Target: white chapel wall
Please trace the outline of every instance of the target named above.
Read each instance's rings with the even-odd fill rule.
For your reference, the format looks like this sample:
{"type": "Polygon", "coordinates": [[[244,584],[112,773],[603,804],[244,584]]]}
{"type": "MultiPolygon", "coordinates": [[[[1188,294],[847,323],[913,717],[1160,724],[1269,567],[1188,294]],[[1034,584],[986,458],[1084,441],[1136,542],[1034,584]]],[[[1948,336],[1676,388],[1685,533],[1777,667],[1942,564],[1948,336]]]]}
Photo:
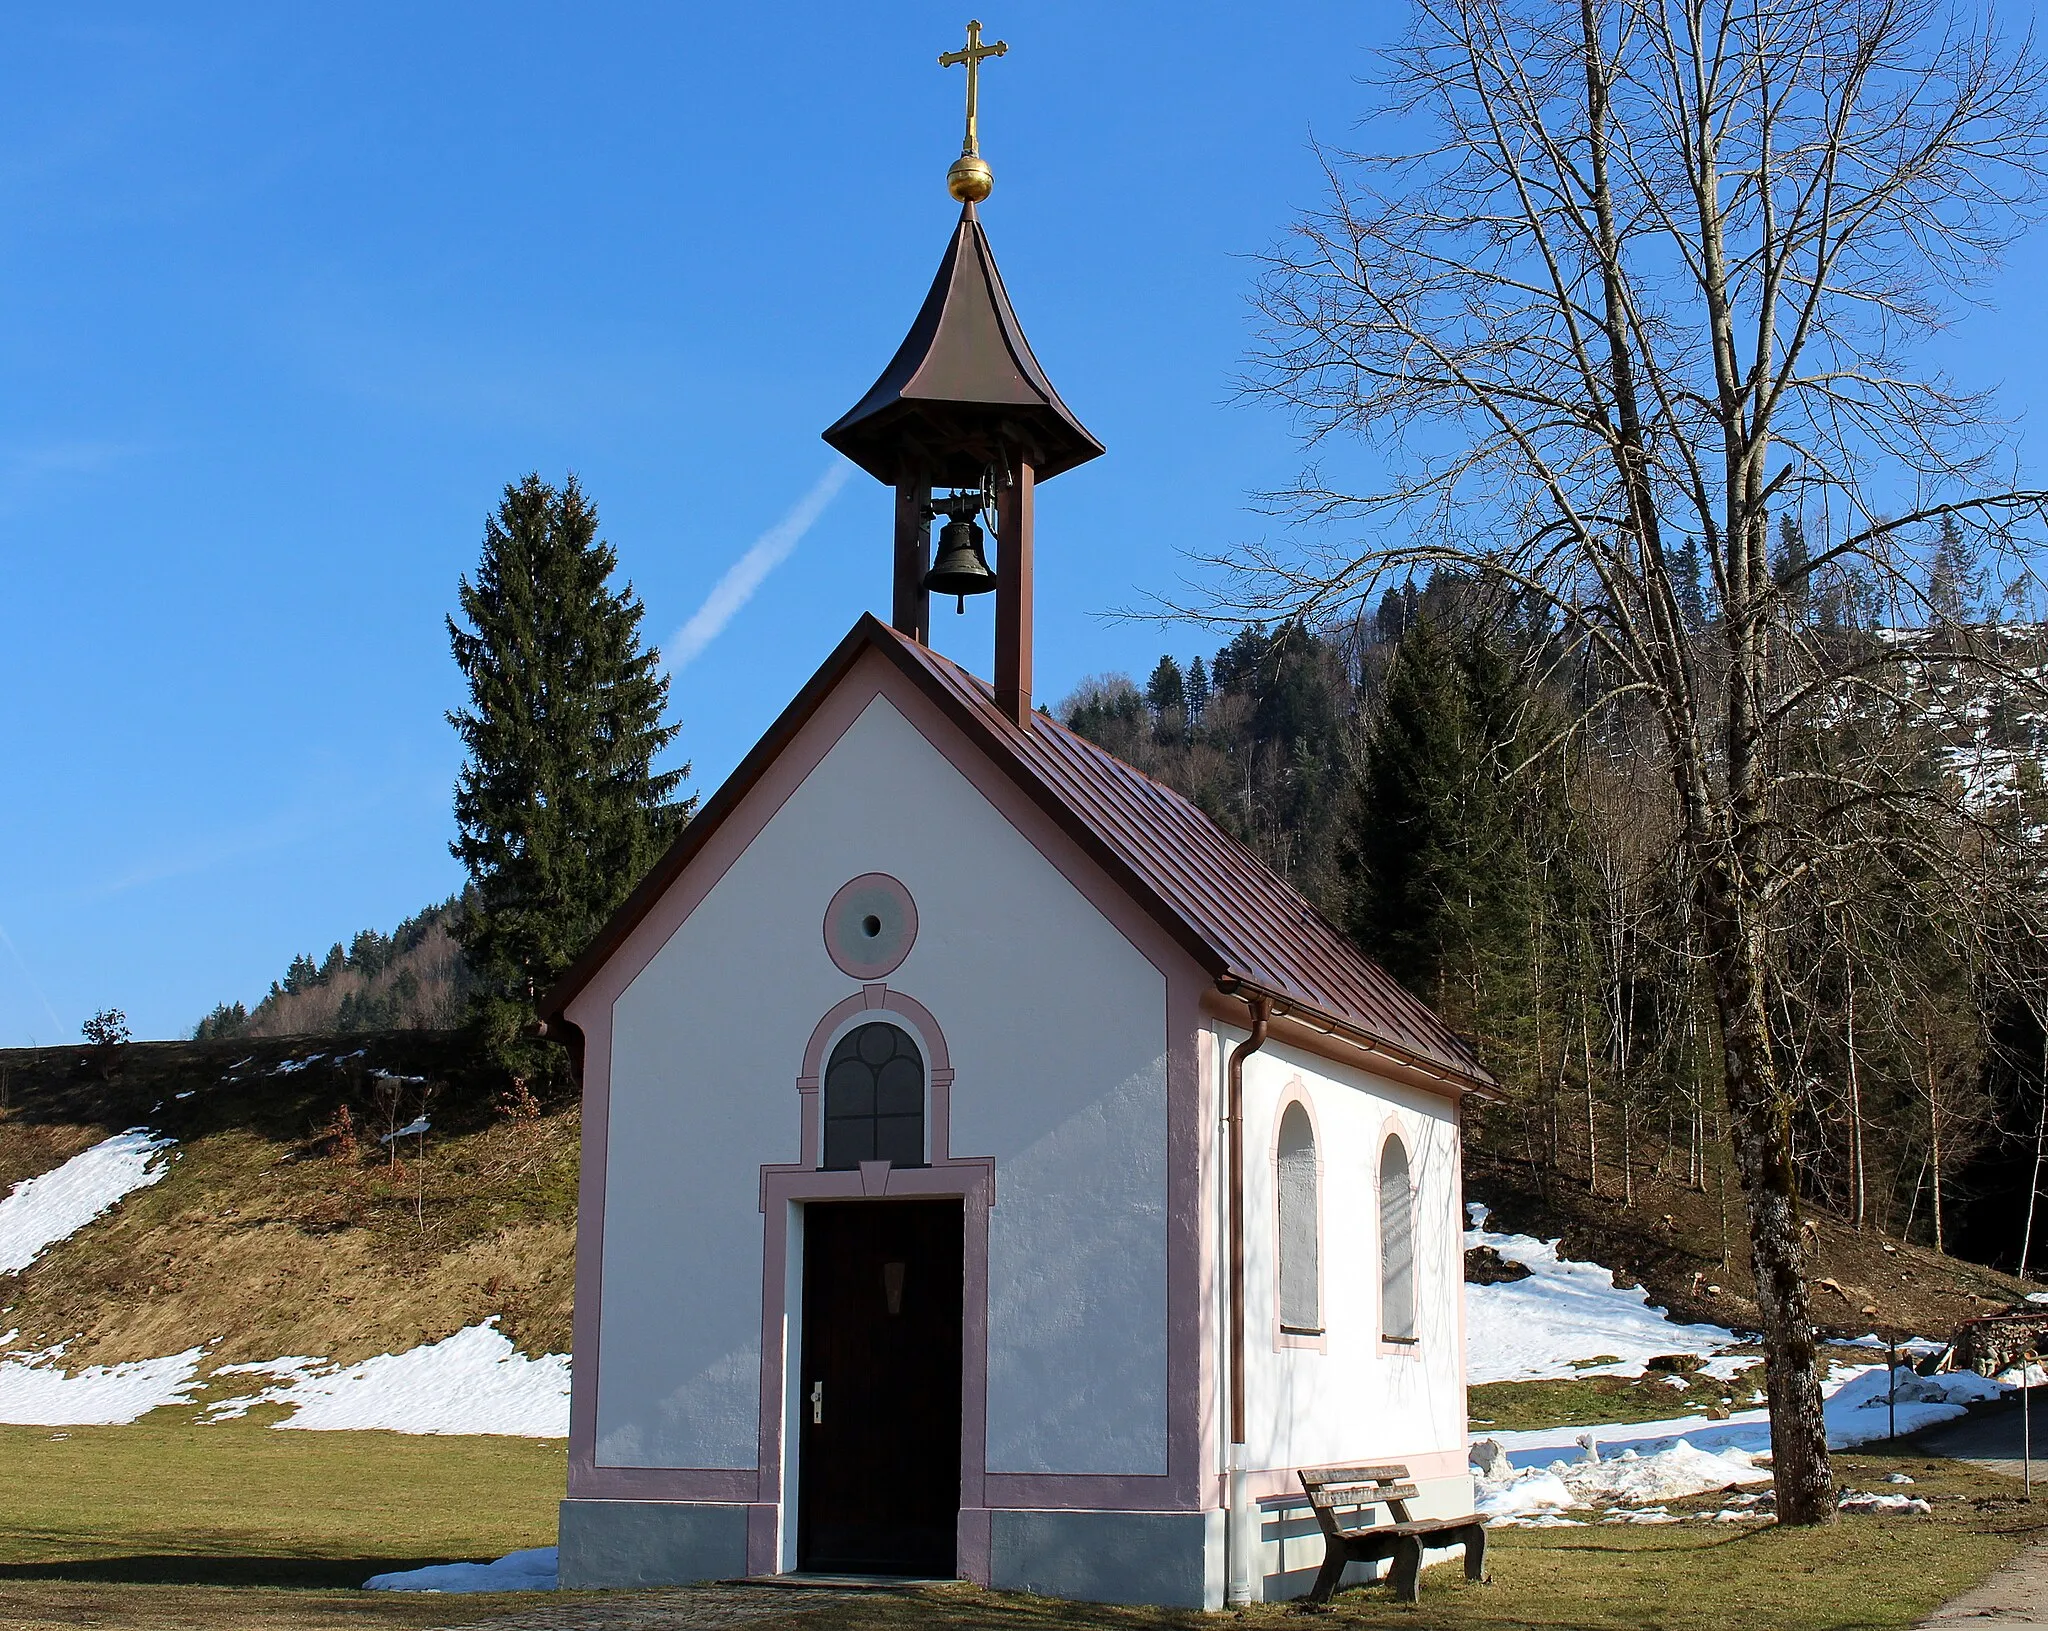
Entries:
{"type": "MultiPolygon", "coordinates": [[[[1462,1277],[1458,1130],[1449,1101],[1272,1042],[1245,1065],[1248,1467],[1280,1469],[1464,1450],[1466,1424],[1463,1384],[1462,1277]],[[1276,1138],[1285,1106],[1298,1097],[1309,1105],[1316,1134],[1321,1220],[1320,1252],[1322,1336],[1320,1345],[1278,1337],[1276,1138]],[[1394,1129],[1405,1142],[1411,1167],[1416,1344],[1405,1351],[1381,1341],[1378,1177],[1383,1139],[1394,1129]]],[[[1222,1054],[1243,1037],[1224,1028],[1222,1054]]]]}
{"type": "Polygon", "coordinates": [[[915,900],[921,928],[910,958],[885,983],[921,1001],[943,1028],[957,1075],[951,1099],[951,1152],[997,1160],[997,1203],[990,1220],[988,1467],[995,1472],[1161,1473],[1166,1468],[1165,979],[885,698],[876,698],[618,1000],[614,1013],[595,1456],[599,1466],[750,1468],[757,1463],[762,1222],[758,1209],[758,1167],[797,1159],[801,1052],[820,1016],[859,987],[828,960],[820,932],[827,901],[848,878],[876,870],[901,879],[915,900]]]}

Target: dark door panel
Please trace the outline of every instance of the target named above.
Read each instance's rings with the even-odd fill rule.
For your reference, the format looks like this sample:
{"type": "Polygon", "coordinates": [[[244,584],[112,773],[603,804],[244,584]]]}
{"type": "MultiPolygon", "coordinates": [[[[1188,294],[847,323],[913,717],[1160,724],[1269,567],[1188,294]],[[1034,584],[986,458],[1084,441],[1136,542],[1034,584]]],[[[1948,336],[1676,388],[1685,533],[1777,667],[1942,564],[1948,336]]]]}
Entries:
{"type": "Polygon", "coordinates": [[[952,1576],[955,1572],[961,1441],[963,1218],[960,1201],[813,1202],[805,1207],[798,1536],[799,1567],[814,1571],[952,1576]]]}

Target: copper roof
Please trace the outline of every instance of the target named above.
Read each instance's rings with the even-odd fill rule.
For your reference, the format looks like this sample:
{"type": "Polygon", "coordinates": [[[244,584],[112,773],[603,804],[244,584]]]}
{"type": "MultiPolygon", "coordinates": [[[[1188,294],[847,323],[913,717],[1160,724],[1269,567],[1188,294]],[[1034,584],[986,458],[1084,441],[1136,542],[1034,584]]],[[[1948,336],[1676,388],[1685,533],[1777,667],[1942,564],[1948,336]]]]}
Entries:
{"type": "Polygon", "coordinates": [[[1345,939],[1341,932],[1246,848],[1225,834],[1185,798],[1042,713],[1022,729],[998,708],[990,685],[870,616],[864,616],[748,757],[710,800],[593,943],[543,1000],[542,1016],[555,1019],[659,898],[863,651],[877,649],[912,680],[1178,942],[1225,992],[1275,999],[1285,1013],[1388,1053],[1399,1062],[1460,1086],[1487,1089],[1493,1079],[1433,1013],[1345,939]]]}
{"type": "Polygon", "coordinates": [[[1003,463],[1006,442],[1032,461],[1036,479],[1044,481],[1105,451],[1063,403],[1038,362],[1018,322],[972,202],[963,211],[926,299],[892,361],[858,404],[822,434],[825,440],[877,479],[889,484],[915,479],[958,488],[979,486],[986,465],[1003,463]]]}

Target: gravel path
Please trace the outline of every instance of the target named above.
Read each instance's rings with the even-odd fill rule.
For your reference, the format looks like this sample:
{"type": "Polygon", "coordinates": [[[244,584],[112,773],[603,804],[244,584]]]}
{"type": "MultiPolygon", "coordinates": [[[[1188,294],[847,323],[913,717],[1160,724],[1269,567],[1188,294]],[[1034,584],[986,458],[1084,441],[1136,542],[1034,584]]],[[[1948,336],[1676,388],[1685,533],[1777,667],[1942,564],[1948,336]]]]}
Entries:
{"type": "Polygon", "coordinates": [[[2031,1544],[1981,1585],[1946,1604],[1924,1623],[1920,1631],[1962,1631],[1973,1627],[2048,1628],[2048,1544],[2031,1544]]]}

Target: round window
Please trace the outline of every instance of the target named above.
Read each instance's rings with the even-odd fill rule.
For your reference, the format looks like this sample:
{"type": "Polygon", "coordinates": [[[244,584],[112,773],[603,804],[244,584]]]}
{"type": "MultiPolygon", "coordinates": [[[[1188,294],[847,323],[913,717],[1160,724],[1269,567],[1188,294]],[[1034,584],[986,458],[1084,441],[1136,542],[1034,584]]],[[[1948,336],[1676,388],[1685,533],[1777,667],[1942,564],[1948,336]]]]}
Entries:
{"type": "Polygon", "coordinates": [[[918,927],[917,911],[908,891],[898,880],[884,873],[869,873],[849,881],[834,895],[825,915],[824,935],[827,952],[838,969],[857,980],[881,979],[900,966],[912,950],[918,927]]]}

